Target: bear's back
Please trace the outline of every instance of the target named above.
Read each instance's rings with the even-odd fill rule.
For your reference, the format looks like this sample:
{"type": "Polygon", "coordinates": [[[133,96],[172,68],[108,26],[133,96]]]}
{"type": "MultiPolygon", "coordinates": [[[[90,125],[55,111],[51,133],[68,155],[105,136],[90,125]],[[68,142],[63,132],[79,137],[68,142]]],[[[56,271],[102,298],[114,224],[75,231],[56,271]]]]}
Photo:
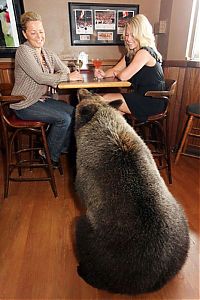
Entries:
{"type": "Polygon", "coordinates": [[[98,104],[95,114],[80,126],[76,132],[77,148],[77,174],[76,183],[77,191],[86,208],[86,215],[81,220],[77,228],[77,242],[79,254],[79,274],[89,283],[96,287],[111,291],[132,294],[155,290],[161,287],[180,270],[186,258],[189,246],[188,229],[184,213],[166,186],[159,173],[150,151],[134,130],[127,123],[121,115],[110,107],[98,104]]]}

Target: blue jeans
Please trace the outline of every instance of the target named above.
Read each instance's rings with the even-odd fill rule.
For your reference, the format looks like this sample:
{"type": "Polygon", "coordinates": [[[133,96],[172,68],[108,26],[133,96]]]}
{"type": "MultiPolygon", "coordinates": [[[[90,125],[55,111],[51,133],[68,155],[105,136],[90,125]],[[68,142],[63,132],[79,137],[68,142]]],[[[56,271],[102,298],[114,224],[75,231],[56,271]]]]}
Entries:
{"type": "Polygon", "coordinates": [[[59,157],[62,152],[67,150],[69,145],[71,133],[71,127],[72,119],[74,115],[74,108],[70,105],[62,101],[56,100],[49,98],[43,102],[39,101],[32,105],[24,109],[14,110],[18,118],[25,120],[31,120],[38,121],[47,122],[50,126],[47,138],[51,159],[56,162],[59,160],[59,157]]]}

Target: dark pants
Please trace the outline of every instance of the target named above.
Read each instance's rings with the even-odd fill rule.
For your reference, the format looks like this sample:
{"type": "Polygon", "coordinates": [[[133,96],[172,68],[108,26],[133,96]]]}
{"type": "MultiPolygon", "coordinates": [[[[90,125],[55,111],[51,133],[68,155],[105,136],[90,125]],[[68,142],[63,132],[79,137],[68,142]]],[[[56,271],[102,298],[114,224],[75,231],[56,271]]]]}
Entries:
{"type": "Polygon", "coordinates": [[[70,140],[71,132],[71,126],[72,120],[74,113],[74,108],[70,105],[62,101],[56,100],[49,98],[43,102],[39,101],[36,103],[24,109],[15,110],[16,115],[21,119],[26,120],[31,120],[47,122],[50,126],[47,139],[51,158],[53,161],[58,162],[60,154],[68,149],[70,140]]]}

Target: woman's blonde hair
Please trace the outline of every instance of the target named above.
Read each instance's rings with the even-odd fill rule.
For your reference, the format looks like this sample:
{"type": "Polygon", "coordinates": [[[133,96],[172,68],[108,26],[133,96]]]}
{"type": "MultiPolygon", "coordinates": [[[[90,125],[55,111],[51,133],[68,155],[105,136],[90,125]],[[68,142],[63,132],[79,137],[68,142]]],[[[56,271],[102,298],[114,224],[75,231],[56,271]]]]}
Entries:
{"type": "MultiPolygon", "coordinates": [[[[160,60],[162,60],[162,56],[161,55],[158,51],[155,44],[155,37],[154,35],[152,26],[147,18],[147,17],[142,14],[137,14],[126,23],[124,33],[125,34],[127,27],[129,27],[135,40],[139,43],[139,47],[149,47],[153,48],[157,55],[160,60]]],[[[128,53],[128,55],[132,55],[131,52],[131,51],[125,43],[128,53]]]]}
{"type": "Polygon", "coordinates": [[[25,12],[25,13],[21,15],[20,20],[20,25],[21,23],[22,30],[26,31],[27,23],[27,22],[32,21],[42,21],[42,19],[40,15],[34,12],[25,12]]]}

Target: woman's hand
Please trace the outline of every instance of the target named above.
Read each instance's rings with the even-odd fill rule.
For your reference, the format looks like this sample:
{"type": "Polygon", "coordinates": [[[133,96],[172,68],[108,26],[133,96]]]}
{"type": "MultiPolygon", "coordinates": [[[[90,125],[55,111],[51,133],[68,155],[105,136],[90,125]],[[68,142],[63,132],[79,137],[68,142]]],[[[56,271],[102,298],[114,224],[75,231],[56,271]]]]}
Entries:
{"type": "Polygon", "coordinates": [[[101,79],[105,77],[105,72],[101,69],[95,69],[94,72],[94,76],[97,78],[101,79]]]}
{"type": "Polygon", "coordinates": [[[72,81],[82,81],[83,79],[83,77],[81,73],[77,71],[73,71],[75,72],[71,72],[69,75],[69,80],[72,81]]]}

